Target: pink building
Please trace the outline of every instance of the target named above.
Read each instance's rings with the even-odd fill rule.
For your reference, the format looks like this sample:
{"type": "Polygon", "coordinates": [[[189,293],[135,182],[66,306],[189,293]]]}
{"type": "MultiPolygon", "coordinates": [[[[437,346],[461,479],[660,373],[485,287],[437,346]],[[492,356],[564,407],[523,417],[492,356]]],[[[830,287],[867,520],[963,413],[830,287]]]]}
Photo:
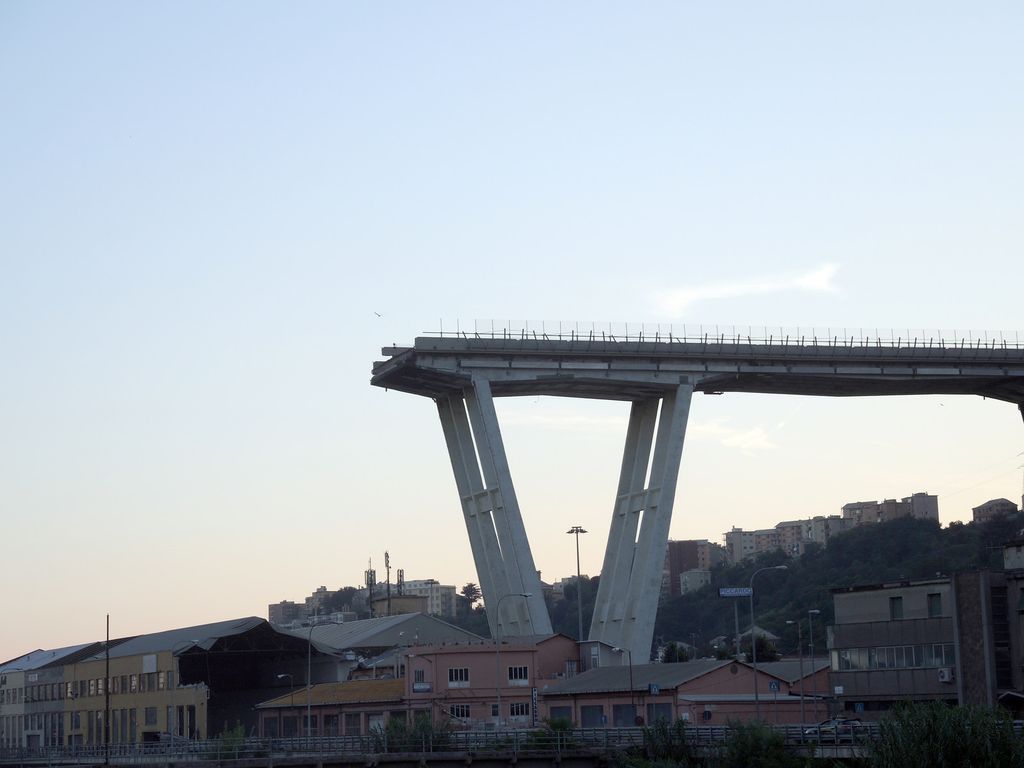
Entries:
{"type": "Polygon", "coordinates": [[[803,706],[803,720],[811,724],[827,717],[827,707],[820,697],[828,691],[828,664],[820,659],[813,674],[810,662],[805,662],[805,676],[801,679],[796,662],[781,662],[757,666],[758,696],[754,696],[754,667],[744,662],[729,660],[703,660],[672,664],[650,664],[596,668],[548,687],[543,696],[543,717],[568,720],[578,727],[624,727],[664,719],[670,722],[682,720],[700,724],[725,725],[730,719],[751,719],[757,717],[771,723],[801,723],[801,684],[807,684],[803,706]],[[812,696],[812,690],[819,691],[819,697],[812,696]]]}
{"type": "Polygon", "coordinates": [[[319,736],[349,736],[366,735],[377,727],[384,727],[387,720],[393,717],[407,718],[409,712],[403,696],[404,680],[381,679],[315,684],[309,690],[311,717],[306,723],[307,690],[303,685],[288,693],[257,705],[261,736],[269,738],[292,738],[306,735],[319,736]]]}
{"type": "Polygon", "coordinates": [[[461,727],[531,727],[541,721],[540,700],[547,688],[574,673],[577,663],[577,643],[570,638],[561,634],[537,638],[513,638],[499,646],[493,643],[428,646],[410,648],[406,664],[406,695],[412,711],[429,712],[434,720],[448,717],[461,727]]]}

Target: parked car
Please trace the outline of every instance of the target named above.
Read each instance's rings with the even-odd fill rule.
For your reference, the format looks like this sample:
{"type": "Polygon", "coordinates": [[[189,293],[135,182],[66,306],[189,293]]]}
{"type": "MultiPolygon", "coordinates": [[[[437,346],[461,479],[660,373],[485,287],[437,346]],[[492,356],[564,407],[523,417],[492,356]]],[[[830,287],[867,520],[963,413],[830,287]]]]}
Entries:
{"type": "Polygon", "coordinates": [[[835,717],[805,730],[805,735],[818,737],[823,741],[853,741],[861,733],[864,726],[860,719],[853,718],[835,717]]]}

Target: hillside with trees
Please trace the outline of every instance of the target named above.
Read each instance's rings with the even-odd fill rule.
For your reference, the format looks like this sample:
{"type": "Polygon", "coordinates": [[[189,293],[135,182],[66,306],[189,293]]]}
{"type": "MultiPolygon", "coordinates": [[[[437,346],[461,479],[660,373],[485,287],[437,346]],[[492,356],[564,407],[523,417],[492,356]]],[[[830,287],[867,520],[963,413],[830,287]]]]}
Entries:
{"type": "MultiPolygon", "coordinates": [[[[815,652],[824,651],[826,626],[833,622],[832,588],[949,576],[955,572],[1002,567],[1002,544],[1016,537],[1024,526],[1024,513],[979,524],[952,523],[947,529],[932,521],[904,518],[881,524],[861,526],[835,537],[824,547],[811,543],[802,557],[789,559],[782,552],[766,553],[738,565],[718,567],[711,572],[711,585],[700,590],[669,601],[660,606],[655,631],[656,640],[689,642],[695,637],[700,652],[710,654],[710,640],[717,636],[733,637],[734,631],[733,599],[717,597],[719,587],[749,586],[752,574],[759,568],[785,564],[788,570],[760,574],[755,584],[756,624],[780,636],[779,651],[787,655],[797,651],[797,630],[785,622],[806,619],[808,610],[820,610],[813,623],[815,652]]],[[[750,627],[749,600],[739,599],[741,633],[750,627]]]]}
{"type": "MultiPolygon", "coordinates": [[[[857,527],[832,539],[826,547],[811,543],[802,557],[790,559],[780,551],[761,555],[738,565],[713,568],[709,587],[665,602],[659,607],[655,630],[655,647],[672,642],[696,645],[699,655],[713,655],[711,641],[718,636],[734,636],[734,599],[718,597],[719,587],[746,587],[756,569],[785,564],[788,570],[761,574],[755,584],[756,623],[780,637],[777,650],[784,655],[797,654],[797,629],[786,621],[803,620],[805,650],[810,641],[806,634],[808,610],[820,610],[813,622],[815,652],[821,654],[826,650],[826,627],[833,622],[832,588],[949,576],[955,572],[1002,567],[1002,543],[1017,537],[1024,525],[1024,513],[979,524],[954,523],[944,529],[932,521],[904,518],[885,523],[857,527]]],[[[554,631],[576,638],[578,634],[577,585],[573,582],[566,584],[563,600],[547,600],[554,631]]],[[[478,593],[471,591],[472,601],[460,594],[460,611],[455,623],[487,636],[486,608],[478,603],[478,593]]],[[[585,634],[589,628],[600,577],[583,578],[583,618],[585,634]]],[[[741,633],[749,629],[749,601],[744,598],[738,599],[741,633]]],[[[769,656],[759,646],[759,658],[769,656]]]]}

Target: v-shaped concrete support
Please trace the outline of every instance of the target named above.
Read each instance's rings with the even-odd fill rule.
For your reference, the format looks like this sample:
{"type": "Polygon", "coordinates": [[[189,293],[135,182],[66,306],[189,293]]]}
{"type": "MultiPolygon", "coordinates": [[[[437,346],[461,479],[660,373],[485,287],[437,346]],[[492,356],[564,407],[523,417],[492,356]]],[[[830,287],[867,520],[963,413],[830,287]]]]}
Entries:
{"type": "Polygon", "coordinates": [[[483,597],[488,609],[487,615],[492,638],[552,633],[551,625],[514,489],[488,380],[475,376],[472,389],[464,391],[461,396],[438,397],[437,405],[451,460],[483,597]]]}
{"type": "Polygon", "coordinates": [[[681,385],[660,400],[653,398],[633,402],[631,412],[617,494],[590,632],[589,639],[630,650],[631,658],[642,664],[649,659],[660,592],[670,524],[692,391],[692,385],[681,385]]]}

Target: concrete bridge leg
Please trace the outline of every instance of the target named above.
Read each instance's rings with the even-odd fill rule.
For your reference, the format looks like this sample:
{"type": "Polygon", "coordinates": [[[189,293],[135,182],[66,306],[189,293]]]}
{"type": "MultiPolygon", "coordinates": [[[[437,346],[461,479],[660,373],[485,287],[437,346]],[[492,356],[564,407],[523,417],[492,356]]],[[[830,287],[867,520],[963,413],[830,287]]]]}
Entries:
{"type": "Polygon", "coordinates": [[[472,389],[467,389],[460,395],[437,399],[437,405],[455,477],[482,593],[488,609],[488,621],[492,637],[506,637],[552,633],[551,625],[514,489],[488,380],[474,376],[472,389]],[[505,595],[530,594],[530,598],[512,597],[499,603],[505,595]]]}
{"type": "Polygon", "coordinates": [[[631,411],[617,493],[589,638],[629,651],[632,663],[641,664],[649,660],[671,517],[693,387],[684,383],[660,399],[654,398],[634,402],[631,411]]]}

